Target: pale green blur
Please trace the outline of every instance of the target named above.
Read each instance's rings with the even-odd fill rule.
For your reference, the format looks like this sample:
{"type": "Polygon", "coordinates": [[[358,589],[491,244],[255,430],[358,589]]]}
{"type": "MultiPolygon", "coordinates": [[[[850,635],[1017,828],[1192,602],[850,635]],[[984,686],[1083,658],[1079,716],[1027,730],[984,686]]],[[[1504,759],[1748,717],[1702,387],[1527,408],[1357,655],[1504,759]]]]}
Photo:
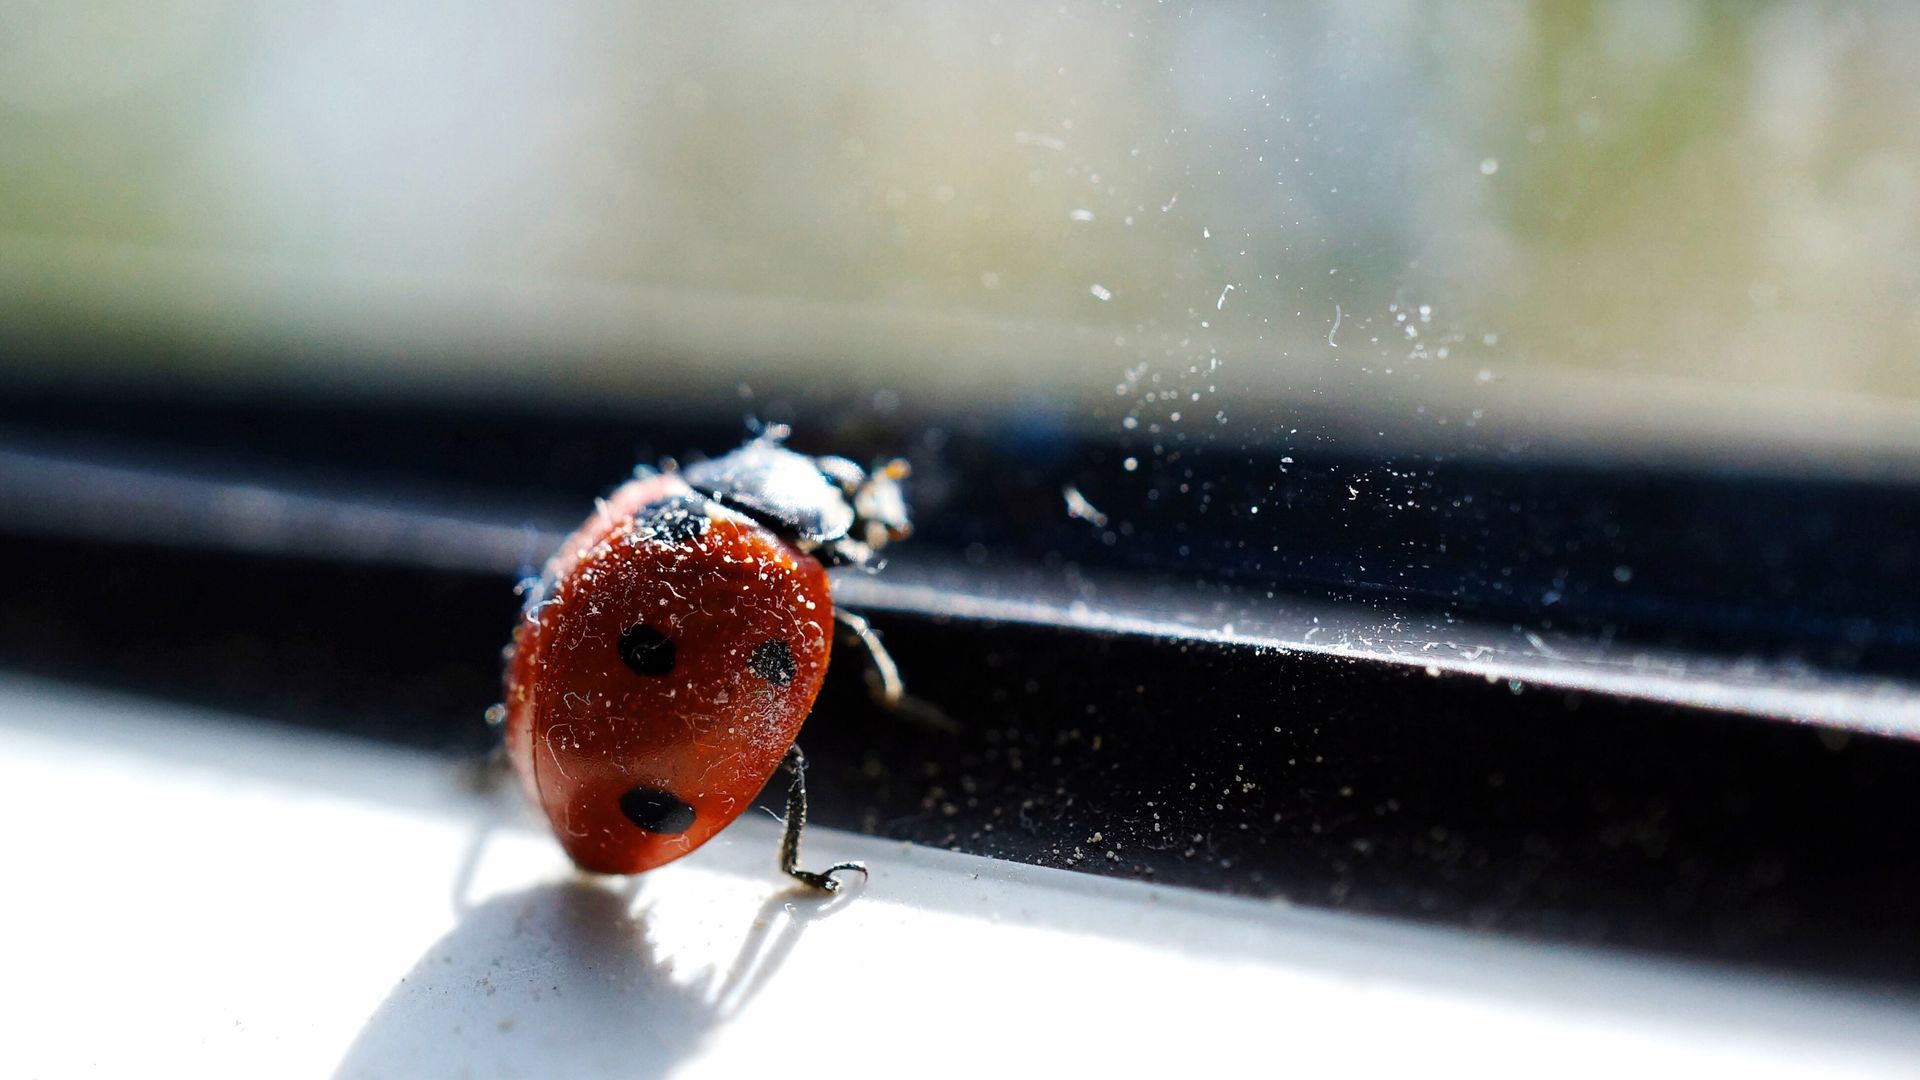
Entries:
{"type": "Polygon", "coordinates": [[[1904,4],[1611,3],[1222,5],[1102,4],[618,4],[69,2],[0,3],[0,332],[50,340],[72,332],[267,346],[295,370],[329,342],[380,357],[368,377],[486,381],[532,365],[617,394],[657,369],[765,381],[846,378],[907,394],[984,395],[1015,386],[1072,400],[1137,395],[1150,383],[1218,397],[1308,395],[1459,402],[1503,392],[1577,425],[1588,413],[1672,428],[1696,408],[1820,427],[1865,400],[1901,410],[1864,419],[1897,444],[1920,390],[1920,9],[1904,4]]]}

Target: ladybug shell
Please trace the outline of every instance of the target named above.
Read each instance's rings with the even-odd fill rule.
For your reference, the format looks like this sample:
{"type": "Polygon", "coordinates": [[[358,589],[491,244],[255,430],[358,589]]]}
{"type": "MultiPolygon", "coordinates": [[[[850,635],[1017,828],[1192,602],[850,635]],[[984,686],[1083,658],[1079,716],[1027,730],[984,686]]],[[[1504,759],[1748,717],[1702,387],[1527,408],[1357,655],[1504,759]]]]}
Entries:
{"type": "Polygon", "coordinates": [[[828,580],[822,564],[761,525],[702,498],[673,475],[654,475],[625,484],[555,554],[514,635],[506,686],[506,746],[525,790],[546,814],[567,853],[582,870],[630,875],[659,866],[699,847],[744,811],[777,769],[815,700],[829,660],[832,614],[828,580]]]}

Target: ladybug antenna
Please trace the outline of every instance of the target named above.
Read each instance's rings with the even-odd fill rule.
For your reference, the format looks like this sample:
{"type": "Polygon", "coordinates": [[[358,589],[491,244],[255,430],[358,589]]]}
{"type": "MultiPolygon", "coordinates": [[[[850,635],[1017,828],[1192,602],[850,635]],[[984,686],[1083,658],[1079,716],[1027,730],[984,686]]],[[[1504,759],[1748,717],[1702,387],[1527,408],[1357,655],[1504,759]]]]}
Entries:
{"type": "Polygon", "coordinates": [[[791,427],[784,423],[763,421],[750,412],[744,418],[747,427],[753,434],[756,440],[782,445],[791,434],[791,427]]]}

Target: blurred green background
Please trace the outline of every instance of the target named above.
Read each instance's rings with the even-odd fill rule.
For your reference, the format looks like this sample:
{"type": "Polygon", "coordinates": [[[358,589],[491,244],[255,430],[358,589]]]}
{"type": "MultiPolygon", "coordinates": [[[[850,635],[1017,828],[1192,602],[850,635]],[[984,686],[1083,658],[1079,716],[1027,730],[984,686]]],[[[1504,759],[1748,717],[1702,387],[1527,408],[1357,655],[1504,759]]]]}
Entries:
{"type": "Polygon", "coordinates": [[[351,392],[518,393],[642,400],[758,387],[868,391],[939,405],[1045,400],[1100,422],[1234,426],[1250,404],[1309,399],[1397,419],[1419,438],[1482,424],[1513,436],[1627,452],[1666,447],[1786,461],[1920,460],[1920,8],[1901,3],[1336,3],[1293,5],[1042,4],[286,3],[0,2],[0,329],[18,372],[313,384],[351,392]]]}

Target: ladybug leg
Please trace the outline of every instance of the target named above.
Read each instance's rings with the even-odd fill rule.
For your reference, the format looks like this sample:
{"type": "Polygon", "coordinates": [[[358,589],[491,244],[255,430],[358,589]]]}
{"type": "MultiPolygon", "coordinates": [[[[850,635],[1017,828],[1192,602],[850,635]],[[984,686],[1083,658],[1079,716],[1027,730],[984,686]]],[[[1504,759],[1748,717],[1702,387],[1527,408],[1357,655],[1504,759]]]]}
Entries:
{"type": "Polygon", "coordinates": [[[836,606],[834,615],[857,639],[868,654],[869,664],[866,676],[870,694],[875,703],[892,714],[932,730],[948,733],[958,732],[959,726],[934,705],[906,693],[896,664],[867,620],[858,614],[836,606]]]}
{"type": "Polygon", "coordinates": [[[905,698],[904,687],[899,675],[897,666],[866,619],[858,614],[836,606],[834,615],[858,640],[867,653],[869,660],[867,679],[869,689],[876,703],[890,710],[905,698]]]}
{"type": "Polygon", "coordinates": [[[484,714],[487,724],[496,733],[493,744],[483,757],[476,757],[463,762],[463,777],[475,793],[487,794],[500,789],[511,778],[512,770],[502,730],[505,718],[505,706],[497,704],[488,708],[484,714]]]}
{"type": "Polygon", "coordinates": [[[868,873],[866,866],[859,862],[845,862],[832,865],[822,872],[804,871],[798,865],[800,844],[807,817],[807,798],[805,782],[806,759],[799,747],[795,745],[789,748],[780,766],[793,777],[788,791],[784,831],[782,838],[780,855],[783,872],[814,888],[830,893],[836,893],[842,886],[832,875],[842,871],[857,871],[865,877],[868,873]]]}

